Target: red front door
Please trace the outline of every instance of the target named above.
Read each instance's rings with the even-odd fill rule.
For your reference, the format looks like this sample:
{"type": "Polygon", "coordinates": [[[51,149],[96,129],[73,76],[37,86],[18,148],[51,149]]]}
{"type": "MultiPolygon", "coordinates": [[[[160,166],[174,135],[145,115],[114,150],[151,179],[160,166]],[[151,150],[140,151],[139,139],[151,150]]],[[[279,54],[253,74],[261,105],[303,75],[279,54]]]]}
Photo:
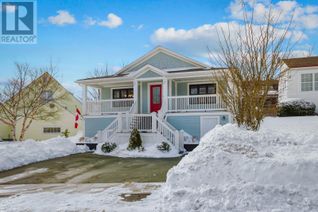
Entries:
{"type": "Polygon", "coordinates": [[[159,84],[155,85],[150,85],[150,112],[156,112],[160,110],[162,102],[162,86],[159,84]]]}

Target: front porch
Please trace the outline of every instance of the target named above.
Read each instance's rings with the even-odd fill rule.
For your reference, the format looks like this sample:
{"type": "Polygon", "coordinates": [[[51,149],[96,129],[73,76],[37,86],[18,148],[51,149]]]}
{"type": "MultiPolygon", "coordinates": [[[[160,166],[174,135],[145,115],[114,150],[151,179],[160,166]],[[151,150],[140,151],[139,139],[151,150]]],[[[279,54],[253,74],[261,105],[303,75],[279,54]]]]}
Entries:
{"type": "MultiPolygon", "coordinates": [[[[129,113],[150,114],[151,112],[174,113],[197,112],[202,112],[225,111],[226,107],[221,98],[216,92],[211,92],[207,94],[190,94],[195,93],[194,88],[189,86],[196,85],[203,85],[214,87],[216,88],[216,83],[201,80],[195,81],[191,80],[191,85],[189,83],[178,80],[168,79],[163,79],[161,80],[153,80],[149,81],[141,80],[133,80],[135,81],[119,85],[108,85],[97,87],[100,91],[100,95],[98,99],[93,100],[89,100],[87,96],[87,87],[83,88],[84,92],[83,97],[83,114],[87,116],[101,116],[122,113],[129,113]],[[120,92],[125,94],[120,97],[124,96],[126,98],[117,98],[116,94],[120,92]],[[127,94],[131,89],[131,93],[127,94]]],[[[198,93],[203,90],[200,86],[196,89],[201,89],[198,93]]]]}

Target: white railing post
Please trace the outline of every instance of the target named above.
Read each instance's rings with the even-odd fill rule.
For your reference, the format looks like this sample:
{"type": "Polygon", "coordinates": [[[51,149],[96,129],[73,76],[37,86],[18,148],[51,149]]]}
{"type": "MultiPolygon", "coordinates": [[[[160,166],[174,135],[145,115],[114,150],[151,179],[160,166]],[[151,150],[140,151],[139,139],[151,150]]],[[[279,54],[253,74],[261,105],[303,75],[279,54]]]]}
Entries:
{"type": "Polygon", "coordinates": [[[133,91],[134,105],[134,109],[135,107],[134,111],[131,112],[136,113],[137,113],[138,109],[138,82],[139,81],[135,80],[133,82],[133,91]]]}
{"type": "Polygon", "coordinates": [[[177,148],[179,152],[180,150],[180,133],[177,129],[175,132],[175,145],[177,148]]]}
{"type": "Polygon", "coordinates": [[[118,113],[118,132],[122,132],[123,128],[122,118],[122,114],[120,113],[118,113]]]}
{"type": "Polygon", "coordinates": [[[82,98],[83,102],[82,107],[83,114],[85,115],[87,114],[86,110],[87,100],[87,85],[82,85],[82,98]]]}
{"type": "Polygon", "coordinates": [[[154,112],[151,113],[152,117],[151,115],[152,121],[152,132],[156,132],[157,130],[157,120],[156,113],[154,112]]]}
{"type": "Polygon", "coordinates": [[[168,106],[167,102],[168,94],[168,81],[165,77],[163,80],[162,93],[162,106],[161,110],[165,112],[164,113],[167,111],[167,106],[168,106]]]}

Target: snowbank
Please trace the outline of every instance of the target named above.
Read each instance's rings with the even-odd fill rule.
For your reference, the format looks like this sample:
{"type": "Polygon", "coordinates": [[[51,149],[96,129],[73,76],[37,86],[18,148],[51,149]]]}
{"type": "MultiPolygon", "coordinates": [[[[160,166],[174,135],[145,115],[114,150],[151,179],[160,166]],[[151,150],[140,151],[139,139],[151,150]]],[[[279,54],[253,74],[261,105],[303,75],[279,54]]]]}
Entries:
{"type": "MultiPolygon", "coordinates": [[[[318,211],[318,136],[308,134],[301,137],[269,129],[270,121],[258,132],[253,132],[241,129],[234,125],[229,124],[222,127],[218,126],[203,137],[198,147],[182,159],[180,163],[169,171],[167,175],[167,182],[161,191],[163,196],[162,202],[163,208],[167,211],[226,211],[230,210],[239,211],[318,211]]],[[[305,129],[309,124],[297,126],[305,129]]]]}
{"type": "Polygon", "coordinates": [[[69,139],[60,137],[42,141],[27,140],[22,142],[0,142],[0,171],[11,169],[17,167],[31,163],[41,161],[58,157],[66,156],[72,154],[85,152],[87,150],[86,147],[79,147],[69,139]]]}

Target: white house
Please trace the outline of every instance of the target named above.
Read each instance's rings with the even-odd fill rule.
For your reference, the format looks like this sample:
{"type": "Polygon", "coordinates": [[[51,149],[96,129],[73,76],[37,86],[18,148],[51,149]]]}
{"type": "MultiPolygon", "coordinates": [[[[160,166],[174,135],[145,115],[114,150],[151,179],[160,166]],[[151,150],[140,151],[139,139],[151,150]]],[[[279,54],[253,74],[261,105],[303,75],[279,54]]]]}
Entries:
{"type": "Polygon", "coordinates": [[[280,80],[279,85],[279,101],[291,98],[300,98],[312,102],[316,105],[316,112],[318,112],[318,56],[313,57],[295,58],[287,59],[283,60],[288,69],[284,77],[280,80]]]}

